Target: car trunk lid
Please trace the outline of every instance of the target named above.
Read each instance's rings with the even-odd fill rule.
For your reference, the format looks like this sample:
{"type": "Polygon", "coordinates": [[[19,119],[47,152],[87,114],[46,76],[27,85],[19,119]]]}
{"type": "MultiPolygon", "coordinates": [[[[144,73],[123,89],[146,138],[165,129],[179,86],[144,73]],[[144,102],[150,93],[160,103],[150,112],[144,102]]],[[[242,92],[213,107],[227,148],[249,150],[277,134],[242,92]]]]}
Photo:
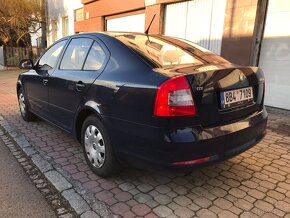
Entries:
{"type": "Polygon", "coordinates": [[[242,67],[229,64],[223,65],[204,65],[198,67],[194,66],[174,67],[169,69],[163,69],[161,73],[171,77],[180,75],[184,75],[189,81],[197,110],[201,126],[207,127],[229,123],[251,114],[262,109],[263,103],[263,97],[264,79],[262,71],[258,68],[254,67],[242,67]],[[248,91],[252,88],[252,98],[244,100],[234,104],[228,104],[224,107],[224,92],[230,92],[234,90],[237,93],[241,93],[245,90],[248,91]]]}

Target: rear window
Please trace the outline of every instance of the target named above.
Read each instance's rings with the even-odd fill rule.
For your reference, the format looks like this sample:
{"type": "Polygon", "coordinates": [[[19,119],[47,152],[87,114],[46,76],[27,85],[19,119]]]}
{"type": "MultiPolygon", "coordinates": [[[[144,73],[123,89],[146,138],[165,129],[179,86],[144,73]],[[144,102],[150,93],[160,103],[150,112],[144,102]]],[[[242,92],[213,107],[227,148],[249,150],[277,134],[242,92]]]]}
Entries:
{"type": "Polygon", "coordinates": [[[203,53],[203,54],[200,55],[201,58],[207,62],[213,64],[223,63],[227,63],[229,62],[220,56],[198,45],[192,42],[185,39],[178,38],[172,37],[189,45],[197,49],[203,53]]]}
{"type": "Polygon", "coordinates": [[[162,67],[187,64],[200,65],[204,63],[196,57],[186,51],[175,45],[162,40],[151,36],[147,37],[146,35],[120,35],[115,37],[117,38],[144,58],[156,64],[157,66],[162,67]]]}

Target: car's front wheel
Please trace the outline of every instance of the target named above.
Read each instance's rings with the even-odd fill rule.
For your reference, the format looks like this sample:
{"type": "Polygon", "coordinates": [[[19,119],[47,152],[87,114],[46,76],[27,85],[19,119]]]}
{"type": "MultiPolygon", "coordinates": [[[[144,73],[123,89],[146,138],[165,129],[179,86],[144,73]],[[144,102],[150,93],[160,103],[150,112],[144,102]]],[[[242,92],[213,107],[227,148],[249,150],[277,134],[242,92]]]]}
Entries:
{"type": "Polygon", "coordinates": [[[33,114],[29,111],[29,107],[26,99],[22,89],[19,89],[18,94],[18,99],[20,112],[23,119],[23,120],[28,121],[32,121],[34,118],[34,114],[33,114]]]}
{"type": "Polygon", "coordinates": [[[86,161],[90,168],[98,175],[104,177],[111,176],[118,168],[118,164],[114,154],[112,145],[108,134],[104,126],[100,120],[96,116],[92,115],[87,118],[84,122],[82,128],[81,137],[81,141],[82,147],[86,161]]]}

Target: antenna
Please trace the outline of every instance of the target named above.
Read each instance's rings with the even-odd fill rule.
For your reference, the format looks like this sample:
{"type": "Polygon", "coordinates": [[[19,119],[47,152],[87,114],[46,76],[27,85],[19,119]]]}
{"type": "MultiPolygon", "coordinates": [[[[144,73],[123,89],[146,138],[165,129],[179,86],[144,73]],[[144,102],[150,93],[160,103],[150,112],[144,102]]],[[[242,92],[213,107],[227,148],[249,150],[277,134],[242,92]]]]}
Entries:
{"type": "Polygon", "coordinates": [[[150,23],[145,32],[145,33],[147,37],[149,42],[151,43],[148,35],[149,30],[153,22],[156,15],[155,13],[150,23]]]}
{"type": "Polygon", "coordinates": [[[152,22],[153,22],[156,15],[155,13],[148,27],[145,32],[146,35],[148,35],[149,30],[152,24],[152,22]]]}

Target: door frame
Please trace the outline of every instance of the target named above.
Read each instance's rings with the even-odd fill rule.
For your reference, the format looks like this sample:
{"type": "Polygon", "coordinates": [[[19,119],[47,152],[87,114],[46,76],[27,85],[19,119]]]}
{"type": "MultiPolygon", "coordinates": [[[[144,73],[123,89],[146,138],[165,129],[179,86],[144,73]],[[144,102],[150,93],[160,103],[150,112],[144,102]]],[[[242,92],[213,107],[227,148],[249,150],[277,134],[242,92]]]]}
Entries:
{"type": "Polygon", "coordinates": [[[252,50],[250,60],[250,64],[254,66],[258,66],[259,64],[261,50],[265,27],[267,15],[268,10],[269,0],[259,0],[258,2],[256,16],[254,31],[253,36],[252,46],[252,50]]]}

